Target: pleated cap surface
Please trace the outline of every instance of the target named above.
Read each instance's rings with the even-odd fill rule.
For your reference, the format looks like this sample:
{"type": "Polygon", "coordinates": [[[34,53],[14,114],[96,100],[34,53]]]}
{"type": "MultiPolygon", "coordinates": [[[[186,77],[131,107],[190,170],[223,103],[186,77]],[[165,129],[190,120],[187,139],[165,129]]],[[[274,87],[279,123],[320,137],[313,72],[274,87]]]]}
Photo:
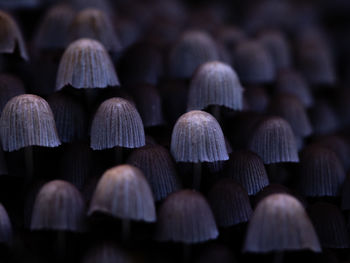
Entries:
{"type": "Polygon", "coordinates": [[[143,124],[140,115],[132,104],[127,100],[120,98],[112,98],[103,102],[99,107],[94,117],[91,128],[91,148],[95,150],[99,150],[116,147],[115,146],[130,148],[137,148],[145,145],[145,136],[143,124]]]}
{"type": "Polygon", "coordinates": [[[242,110],[243,106],[243,90],[238,77],[234,70],[229,65],[216,61],[212,62],[208,62],[200,66],[195,73],[191,81],[187,109],[190,110],[201,110],[211,105],[216,105],[223,106],[235,110],[242,110]]]}
{"type": "Polygon", "coordinates": [[[277,117],[269,117],[262,121],[258,126],[254,132],[250,140],[250,150],[258,154],[263,160],[265,164],[285,162],[299,162],[299,160],[295,138],[292,130],[288,122],[281,118],[277,117]]]}
{"type": "Polygon", "coordinates": [[[321,249],[316,232],[302,205],[298,200],[291,196],[286,194],[275,194],[267,197],[258,203],[258,205],[254,212],[248,227],[244,244],[243,252],[260,253],[266,253],[276,251],[281,251],[310,250],[314,252],[321,252],[321,249]]]}
{"type": "Polygon", "coordinates": [[[215,220],[209,205],[205,199],[201,194],[191,190],[182,190],[168,196],[160,207],[157,225],[157,230],[156,239],[162,241],[171,241],[189,244],[204,242],[218,237],[218,231],[216,225],[215,220]]]}
{"type": "Polygon", "coordinates": [[[82,231],[84,227],[85,207],[83,199],[79,191],[74,186],[67,182],[59,180],[54,180],[44,185],[40,190],[36,197],[32,213],[31,226],[31,230],[44,230],[67,231],[78,232],[82,231]]]}
{"type": "Polygon", "coordinates": [[[20,95],[13,98],[8,102],[2,112],[0,120],[0,134],[4,151],[12,151],[20,149],[24,147],[32,146],[55,147],[61,145],[57,132],[53,114],[47,102],[39,96],[27,94],[20,95]]]}
{"type": "Polygon", "coordinates": [[[7,244],[11,243],[12,239],[12,225],[9,217],[6,210],[0,202],[0,244],[7,244]]]}
{"type": "Polygon", "coordinates": [[[156,218],[155,205],[151,189],[146,179],[141,171],[137,168],[130,165],[121,165],[110,169],[105,172],[99,181],[94,193],[90,206],[89,213],[87,214],[91,215],[95,212],[103,213],[122,219],[126,219],[149,222],[155,222],[156,218]]]}
{"type": "Polygon", "coordinates": [[[228,160],[228,156],[223,133],[219,124],[213,116],[208,113],[201,111],[191,111],[181,116],[177,121],[173,129],[171,143],[171,153],[177,162],[192,162],[196,163],[201,162],[212,162],[228,160]]]}
{"type": "Polygon", "coordinates": [[[95,40],[89,39],[79,39],[69,45],[62,56],[59,66],[56,82],[56,90],[59,90],[68,85],[78,89],[83,88],[105,88],[109,86],[119,86],[119,81],[111,59],[102,44],[95,40]]]}

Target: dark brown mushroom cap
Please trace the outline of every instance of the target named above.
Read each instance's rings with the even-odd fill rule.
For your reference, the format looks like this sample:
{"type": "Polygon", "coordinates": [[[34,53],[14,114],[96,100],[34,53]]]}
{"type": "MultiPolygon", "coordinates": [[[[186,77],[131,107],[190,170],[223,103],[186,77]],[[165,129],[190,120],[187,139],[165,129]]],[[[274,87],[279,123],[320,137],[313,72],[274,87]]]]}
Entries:
{"type": "Polygon", "coordinates": [[[277,163],[284,162],[299,162],[299,160],[295,138],[292,130],[288,122],[283,119],[279,117],[270,117],[260,122],[253,134],[250,140],[250,150],[256,153],[261,157],[265,164],[277,163]]]}
{"type": "Polygon", "coordinates": [[[202,162],[212,162],[228,160],[229,159],[226,147],[223,133],[219,124],[213,116],[208,113],[201,111],[191,111],[181,116],[177,121],[173,129],[171,143],[171,152],[177,162],[191,162],[195,163],[202,162]]]}
{"type": "Polygon", "coordinates": [[[20,79],[13,75],[4,73],[0,73],[0,113],[1,113],[4,107],[9,100],[14,97],[25,93],[25,90],[23,82],[20,79]]]}
{"type": "Polygon", "coordinates": [[[269,184],[269,180],[267,174],[264,164],[261,158],[256,154],[250,151],[240,151],[232,153],[231,158],[229,169],[228,176],[233,179],[239,183],[245,188],[249,195],[254,195],[265,187],[269,184]]]}
{"type": "Polygon", "coordinates": [[[99,150],[116,147],[116,146],[130,148],[138,148],[145,145],[145,136],[143,124],[140,116],[135,107],[127,100],[120,98],[112,98],[103,102],[99,107],[94,117],[91,128],[91,148],[95,150],[99,150]]]}
{"type": "Polygon", "coordinates": [[[244,83],[253,84],[266,83],[273,82],[276,77],[276,70],[271,55],[264,49],[262,45],[255,41],[244,41],[239,44],[235,49],[234,62],[234,67],[240,79],[244,83]]]}
{"type": "Polygon", "coordinates": [[[79,191],[71,184],[67,182],[59,180],[55,180],[45,184],[40,190],[36,197],[32,213],[31,230],[43,230],[66,231],[79,232],[84,229],[85,207],[83,199],[79,191]]]}
{"type": "Polygon", "coordinates": [[[243,252],[262,253],[266,253],[276,251],[310,250],[314,252],[321,252],[321,248],[315,230],[302,205],[298,200],[291,196],[286,194],[275,194],[267,197],[258,203],[249,224],[244,245],[243,252]]]}
{"type": "Polygon", "coordinates": [[[281,94],[274,97],[270,103],[269,112],[273,115],[279,116],[285,119],[290,125],[293,130],[295,136],[303,138],[312,135],[312,126],[308,117],[306,110],[303,105],[301,101],[297,97],[293,95],[281,94]]]}
{"type": "Polygon", "coordinates": [[[202,64],[196,71],[192,78],[189,91],[187,107],[188,111],[193,110],[202,110],[211,105],[216,105],[223,106],[235,110],[242,110],[243,106],[243,90],[236,72],[227,64],[217,61],[213,61],[202,64]]]}
{"type": "Polygon", "coordinates": [[[123,263],[127,263],[132,262],[132,261],[127,253],[117,246],[111,243],[107,242],[103,242],[103,243],[93,247],[87,251],[82,261],[84,263],[110,263],[114,262],[123,263]]]}
{"type": "Polygon", "coordinates": [[[186,31],[175,44],[170,52],[169,63],[169,67],[170,75],[175,78],[190,78],[198,66],[206,62],[211,61],[217,60],[219,56],[216,45],[212,38],[206,33],[201,31],[186,31]]]}
{"type": "Polygon", "coordinates": [[[253,211],[251,207],[248,195],[245,189],[244,189],[232,179],[227,178],[221,180],[213,186],[208,195],[208,199],[210,204],[218,226],[223,227],[227,227],[242,223],[249,221],[253,211]]]}
{"type": "Polygon", "coordinates": [[[105,172],[99,181],[93,196],[88,214],[91,215],[96,212],[104,213],[121,219],[126,219],[149,222],[155,222],[156,218],[155,205],[151,189],[146,179],[141,171],[137,168],[130,165],[121,165],[110,169],[105,172]]]}
{"type": "Polygon", "coordinates": [[[73,41],[81,38],[85,38],[94,39],[98,41],[105,47],[107,51],[116,52],[114,53],[121,51],[121,44],[117,36],[116,32],[110,19],[108,15],[102,11],[98,9],[94,8],[88,8],[79,12],[75,17],[70,27],[70,40],[73,41]]]}
{"type": "Polygon", "coordinates": [[[310,217],[314,225],[320,240],[322,247],[329,248],[349,248],[350,246],[349,237],[345,219],[339,208],[335,205],[323,202],[318,202],[310,207],[309,212],[310,217]]]}
{"type": "Polygon", "coordinates": [[[1,114],[0,121],[0,133],[2,144],[4,151],[13,151],[18,150],[24,147],[32,146],[55,147],[61,145],[57,132],[53,114],[47,102],[39,96],[27,94],[23,95],[20,95],[13,98],[7,103],[1,114]]]}
{"type": "Polygon", "coordinates": [[[341,162],[335,153],[330,149],[317,145],[311,145],[306,148],[303,151],[300,158],[300,176],[299,185],[301,193],[307,196],[336,196],[340,195],[340,190],[345,180],[345,172],[341,162]]]}
{"type": "Polygon", "coordinates": [[[205,199],[201,194],[191,190],[182,190],[168,196],[163,203],[160,208],[158,217],[156,238],[160,241],[171,241],[189,244],[204,242],[212,239],[216,239],[219,235],[212,212],[209,205],[205,199]]]}
{"type": "Polygon", "coordinates": [[[12,225],[9,217],[6,210],[0,202],[0,244],[10,244],[12,241],[12,225]]]}
{"type": "Polygon", "coordinates": [[[74,11],[69,5],[63,4],[59,4],[52,7],[47,11],[40,24],[36,33],[35,40],[35,46],[41,49],[51,50],[54,49],[64,49],[68,43],[68,35],[69,27],[74,17],[74,11]]]}
{"type": "Polygon", "coordinates": [[[70,85],[76,89],[87,88],[105,88],[109,86],[119,86],[119,81],[111,59],[102,44],[95,40],[89,39],[79,39],[68,46],[63,55],[60,62],[56,82],[56,90],[59,90],[68,85],[70,85]]]}
{"type": "Polygon", "coordinates": [[[16,23],[11,16],[4,12],[0,10],[0,54],[3,53],[10,53],[10,54],[14,53],[17,47],[18,47],[20,57],[25,60],[29,60],[24,40],[22,36],[21,32],[16,23]]]}
{"type": "Polygon", "coordinates": [[[133,151],[126,162],[139,168],[142,170],[152,189],[156,201],[162,200],[171,193],[177,191],[181,188],[179,179],[178,179],[176,170],[174,162],[168,150],[161,146],[157,145],[151,145],[142,147],[133,151]]]}

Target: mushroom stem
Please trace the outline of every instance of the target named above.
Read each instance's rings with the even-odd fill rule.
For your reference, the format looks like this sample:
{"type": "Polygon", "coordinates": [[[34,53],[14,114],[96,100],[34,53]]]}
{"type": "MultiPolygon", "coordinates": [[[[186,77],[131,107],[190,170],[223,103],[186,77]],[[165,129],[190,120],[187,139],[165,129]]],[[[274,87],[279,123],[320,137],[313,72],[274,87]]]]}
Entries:
{"type": "Polygon", "coordinates": [[[130,220],[128,219],[122,219],[122,238],[123,242],[128,242],[130,239],[130,220]]]}
{"type": "Polygon", "coordinates": [[[116,147],[115,150],[115,158],[116,164],[122,164],[123,162],[123,151],[122,147],[116,147]]]}
{"type": "Polygon", "coordinates": [[[221,115],[221,109],[219,105],[213,105],[211,108],[211,113],[217,121],[219,123],[220,123],[221,115]]]}
{"type": "Polygon", "coordinates": [[[61,231],[58,231],[56,235],[56,257],[59,263],[60,262],[65,262],[66,252],[66,236],[65,232],[61,231]]]}
{"type": "Polygon", "coordinates": [[[34,162],[33,153],[33,149],[30,145],[29,147],[25,147],[24,152],[25,156],[25,160],[26,176],[26,180],[29,184],[30,183],[33,177],[34,169],[34,162]]]}
{"type": "Polygon", "coordinates": [[[93,106],[98,93],[98,90],[94,89],[85,89],[84,92],[86,104],[90,110],[91,108],[92,110],[92,106],[93,106]]]}
{"type": "Polygon", "coordinates": [[[279,251],[280,252],[277,252],[274,254],[273,263],[282,263],[283,261],[284,256],[283,252],[279,251]]]}
{"type": "Polygon", "coordinates": [[[202,169],[202,165],[199,161],[198,163],[194,163],[193,172],[193,188],[198,191],[200,190],[201,179],[202,169]]]}

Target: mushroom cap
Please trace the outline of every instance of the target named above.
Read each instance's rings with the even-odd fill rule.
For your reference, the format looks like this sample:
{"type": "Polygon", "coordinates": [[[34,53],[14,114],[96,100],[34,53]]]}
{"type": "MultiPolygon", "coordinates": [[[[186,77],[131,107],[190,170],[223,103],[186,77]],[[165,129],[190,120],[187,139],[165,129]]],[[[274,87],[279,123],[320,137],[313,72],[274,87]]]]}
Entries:
{"type": "Polygon", "coordinates": [[[105,88],[109,86],[119,86],[119,81],[114,66],[108,53],[102,44],[95,40],[83,38],[75,41],[68,46],[63,55],[60,61],[58,71],[56,82],[56,90],[59,90],[68,85],[70,85],[74,88],[78,89],[85,88],[105,88]]]}
{"type": "Polygon", "coordinates": [[[156,222],[156,214],[154,201],[151,189],[141,170],[130,165],[120,165],[106,171],[99,181],[92,198],[88,215],[91,215],[96,212],[104,213],[120,219],[127,219],[139,221],[152,222],[156,222]]]}
{"type": "Polygon", "coordinates": [[[18,47],[20,57],[25,60],[29,60],[29,59],[25,44],[22,34],[18,26],[12,17],[8,14],[0,10],[0,54],[3,53],[11,53],[11,54],[15,52],[17,47],[18,47]]]}
{"type": "Polygon", "coordinates": [[[265,198],[259,202],[254,212],[249,224],[243,249],[245,252],[262,253],[266,253],[274,251],[303,250],[307,249],[316,252],[321,252],[321,248],[315,230],[302,205],[297,199],[287,194],[274,194],[265,198]]]}
{"type": "Polygon", "coordinates": [[[262,121],[261,122],[253,133],[253,134],[250,140],[250,150],[258,154],[263,160],[265,164],[277,163],[284,162],[299,162],[297,147],[294,135],[292,129],[287,121],[279,117],[269,117],[262,121]]]}
{"type": "Polygon", "coordinates": [[[53,114],[47,102],[39,96],[27,94],[23,94],[12,98],[5,106],[1,114],[0,121],[0,133],[2,144],[4,151],[13,151],[18,150],[24,147],[32,146],[55,147],[61,145],[57,132],[53,114]]]}
{"type": "Polygon", "coordinates": [[[198,243],[207,241],[211,239],[216,239],[219,234],[216,225],[215,220],[209,205],[205,199],[200,193],[190,190],[182,190],[168,196],[162,204],[159,210],[156,238],[160,241],[169,241],[180,242],[188,244],[198,243]]]}
{"type": "Polygon", "coordinates": [[[238,77],[234,70],[228,65],[224,63],[216,61],[213,61],[202,64],[196,71],[191,81],[189,92],[187,107],[188,111],[193,110],[202,110],[211,105],[216,105],[223,106],[235,110],[242,110],[243,106],[243,90],[238,77]]]}
{"type": "Polygon", "coordinates": [[[12,225],[9,217],[6,210],[0,202],[0,244],[10,244],[12,241],[12,233],[13,235],[12,229],[12,225]]]}
{"type": "Polygon", "coordinates": [[[85,209],[84,201],[79,191],[71,184],[67,182],[59,180],[55,180],[47,183],[42,187],[36,197],[32,213],[31,230],[43,230],[66,231],[78,232],[82,231],[84,227],[85,209]]]}
{"type": "Polygon", "coordinates": [[[138,148],[145,145],[145,135],[142,120],[135,107],[127,100],[120,98],[112,98],[103,102],[99,107],[93,119],[91,129],[91,148],[95,150],[99,150],[116,147],[115,146],[130,148],[138,148]]]}
{"type": "Polygon", "coordinates": [[[223,133],[219,124],[213,116],[203,111],[191,111],[182,115],[177,121],[173,129],[171,143],[171,152],[177,163],[178,162],[191,162],[195,163],[202,162],[214,162],[227,160],[229,159],[226,147],[223,133]]]}

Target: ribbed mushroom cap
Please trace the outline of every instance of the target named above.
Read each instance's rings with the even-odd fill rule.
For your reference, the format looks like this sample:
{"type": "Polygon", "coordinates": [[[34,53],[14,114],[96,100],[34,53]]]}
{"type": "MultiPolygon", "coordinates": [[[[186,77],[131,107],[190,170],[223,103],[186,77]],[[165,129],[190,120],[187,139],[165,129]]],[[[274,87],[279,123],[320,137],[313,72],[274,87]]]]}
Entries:
{"type": "Polygon", "coordinates": [[[293,95],[282,94],[277,96],[270,102],[269,111],[272,115],[280,116],[285,119],[290,125],[292,129],[295,136],[303,138],[311,135],[312,131],[312,127],[307,114],[306,110],[301,102],[298,98],[293,95]]]}
{"type": "Polygon", "coordinates": [[[197,69],[191,81],[189,92],[187,108],[188,111],[193,110],[202,110],[211,105],[216,105],[223,106],[235,110],[242,110],[243,106],[243,89],[236,73],[229,65],[216,61],[204,63],[197,69]]]}
{"type": "Polygon", "coordinates": [[[68,36],[69,27],[74,17],[74,10],[68,5],[63,4],[59,4],[54,6],[47,11],[40,24],[37,32],[35,38],[35,44],[37,48],[50,50],[51,49],[64,49],[68,42],[67,36],[68,36]]]}
{"type": "Polygon", "coordinates": [[[112,98],[103,102],[99,107],[94,117],[91,128],[91,148],[95,150],[99,150],[116,147],[116,146],[130,148],[137,148],[145,145],[145,136],[143,124],[140,115],[132,104],[127,100],[120,98],[112,98]]]}
{"type": "Polygon", "coordinates": [[[234,62],[234,67],[240,79],[243,83],[252,84],[260,84],[272,82],[275,80],[276,75],[276,71],[274,63],[272,58],[270,54],[264,49],[262,45],[255,41],[244,41],[239,44],[235,49],[234,62]]]}
{"type": "Polygon", "coordinates": [[[335,112],[330,105],[326,101],[322,100],[316,102],[314,106],[310,109],[309,113],[309,117],[313,127],[313,131],[315,134],[322,135],[331,133],[337,130],[338,129],[340,124],[339,119],[335,112]]]}
{"type": "Polygon", "coordinates": [[[98,41],[105,47],[107,51],[116,52],[121,51],[121,44],[118,38],[115,30],[109,16],[102,11],[98,9],[94,8],[89,8],[81,11],[76,15],[71,25],[70,30],[70,41],[74,40],[84,38],[94,39],[98,41]]]}
{"type": "Polygon", "coordinates": [[[211,61],[218,60],[219,56],[216,45],[214,41],[209,35],[204,32],[200,31],[186,31],[175,44],[170,52],[169,63],[169,67],[170,75],[175,78],[190,78],[198,66],[206,62],[211,61]]]}
{"type": "Polygon", "coordinates": [[[82,231],[84,227],[85,207],[83,199],[79,191],[71,184],[67,182],[59,180],[55,180],[45,184],[40,190],[36,197],[32,213],[31,226],[31,230],[43,230],[66,231],[78,232],[82,231]]]}
{"type": "Polygon", "coordinates": [[[11,54],[15,52],[17,47],[18,48],[20,57],[25,60],[29,60],[29,59],[23,38],[19,28],[18,27],[16,23],[11,16],[4,12],[0,10],[0,54],[3,53],[9,53],[11,54]]]}
{"type": "Polygon", "coordinates": [[[163,203],[160,208],[158,217],[156,238],[160,241],[171,241],[189,244],[204,242],[212,239],[216,239],[219,235],[212,212],[209,205],[205,199],[201,194],[191,190],[182,190],[168,196],[163,203]]]}
{"type": "Polygon", "coordinates": [[[27,94],[23,95],[20,95],[13,98],[6,104],[1,114],[0,121],[0,133],[2,144],[4,151],[10,151],[18,150],[24,147],[32,146],[55,147],[61,145],[57,132],[53,114],[47,102],[39,96],[27,94]]]}
{"type": "Polygon", "coordinates": [[[229,159],[222,130],[219,124],[213,116],[208,113],[201,111],[191,111],[181,116],[177,121],[173,129],[171,143],[171,152],[177,163],[178,162],[191,162],[195,163],[202,162],[212,162],[228,160],[229,159]]]}
{"type": "Polygon", "coordinates": [[[252,136],[250,140],[250,150],[256,153],[261,157],[265,164],[277,163],[284,162],[299,162],[297,147],[294,136],[293,132],[288,122],[281,118],[277,117],[269,117],[262,121],[257,127],[252,136]]]}
{"type": "Polygon", "coordinates": [[[155,222],[156,218],[155,205],[151,189],[146,179],[141,171],[137,168],[130,165],[121,165],[110,169],[105,172],[99,181],[93,196],[88,214],[91,215],[96,212],[104,213],[121,219],[126,219],[150,222],[155,222]]]}
{"type": "Polygon", "coordinates": [[[221,180],[213,186],[209,193],[208,198],[210,204],[218,226],[223,227],[227,227],[242,223],[249,221],[252,214],[252,210],[247,192],[238,184],[232,179],[227,178],[221,180]]]}
{"type": "Polygon", "coordinates": [[[321,243],[322,247],[329,248],[349,248],[350,246],[349,237],[345,219],[343,215],[338,207],[332,204],[320,202],[311,206],[309,210],[310,219],[311,218],[316,230],[321,243]]]}
{"type": "Polygon", "coordinates": [[[345,180],[346,176],[344,169],[341,162],[333,151],[324,147],[317,145],[311,145],[304,149],[300,158],[300,178],[299,185],[301,193],[307,196],[336,196],[340,195],[340,190],[345,180]]]}
{"type": "Polygon", "coordinates": [[[249,195],[254,195],[270,183],[267,174],[264,164],[261,158],[256,154],[250,151],[241,151],[232,153],[231,158],[229,171],[228,176],[233,179],[239,183],[245,188],[249,195]]]}
{"type": "Polygon", "coordinates": [[[115,245],[111,243],[109,243],[105,242],[96,246],[95,246],[87,251],[82,261],[84,263],[110,263],[115,262],[122,263],[126,263],[133,262],[125,252],[115,245]]]}
{"type": "Polygon", "coordinates": [[[279,72],[277,79],[276,88],[276,92],[279,93],[284,93],[294,95],[298,97],[301,100],[305,107],[310,107],[313,103],[313,99],[312,94],[309,89],[308,85],[302,76],[298,73],[291,70],[286,70],[279,72]]]}
{"type": "Polygon", "coordinates": [[[68,85],[78,89],[83,88],[105,88],[109,86],[119,86],[119,81],[112,62],[106,50],[100,42],[90,39],[79,39],[68,46],[63,55],[60,62],[56,82],[56,90],[59,90],[68,85]]]}
{"type": "Polygon", "coordinates": [[[279,70],[289,68],[291,65],[291,53],[289,45],[287,40],[284,35],[280,32],[271,30],[272,31],[266,31],[261,34],[260,35],[258,39],[258,40],[263,46],[270,54],[274,62],[275,66],[276,69],[279,70]]]}
{"type": "Polygon", "coordinates": [[[14,97],[25,93],[24,85],[22,81],[20,79],[13,75],[4,73],[0,73],[0,113],[1,113],[4,107],[9,100],[14,97]]]}
{"type": "Polygon", "coordinates": [[[0,244],[10,244],[12,240],[12,227],[11,222],[6,210],[0,202],[0,244]]]}
{"type": "Polygon", "coordinates": [[[162,200],[171,193],[176,191],[180,189],[180,183],[177,174],[176,170],[175,165],[170,154],[168,150],[161,146],[157,145],[150,145],[135,150],[131,153],[127,161],[130,164],[141,169],[143,172],[151,187],[156,201],[162,200]]]}
{"type": "Polygon", "coordinates": [[[55,120],[58,133],[61,141],[67,143],[84,139],[86,135],[87,127],[87,117],[83,107],[80,103],[71,97],[63,93],[56,93],[48,97],[48,102],[51,108],[54,115],[55,120]]]}
{"type": "Polygon", "coordinates": [[[258,203],[249,224],[243,249],[245,252],[260,253],[266,253],[276,251],[281,251],[310,250],[314,252],[321,252],[321,248],[315,231],[312,224],[305,211],[302,205],[298,200],[291,196],[286,194],[275,194],[267,197],[258,203]]]}

